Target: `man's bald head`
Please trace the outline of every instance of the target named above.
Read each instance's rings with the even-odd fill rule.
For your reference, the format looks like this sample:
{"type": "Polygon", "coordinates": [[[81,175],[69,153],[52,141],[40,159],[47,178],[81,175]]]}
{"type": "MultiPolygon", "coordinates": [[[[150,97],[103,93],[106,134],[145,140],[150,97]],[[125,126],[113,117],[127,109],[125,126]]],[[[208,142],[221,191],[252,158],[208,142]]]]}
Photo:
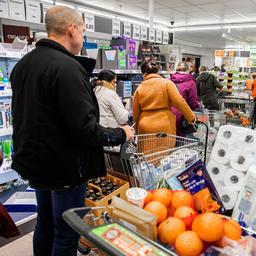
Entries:
{"type": "Polygon", "coordinates": [[[64,35],[70,25],[73,24],[79,26],[83,24],[83,22],[82,18],[80,14],[74,10],[68,7],[64,6],[57,6],[50,8],[47,12],[45,17],[45,21],[46,29],[49,35],[60,35],[58,36],[64,35]]]}

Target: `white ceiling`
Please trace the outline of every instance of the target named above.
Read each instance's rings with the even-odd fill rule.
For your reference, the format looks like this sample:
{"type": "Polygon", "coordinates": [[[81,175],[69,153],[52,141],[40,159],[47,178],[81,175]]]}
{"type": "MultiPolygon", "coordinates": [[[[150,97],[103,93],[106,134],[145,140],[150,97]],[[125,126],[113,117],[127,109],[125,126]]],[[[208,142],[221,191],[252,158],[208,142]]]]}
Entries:
{"type": "MultiPolygon", "coordinates": [[[[227,24],[251,22],[256,21],[256,0],[154,0],[154,21],[163,23],[170,24],[170,21],[175,21],[174,26],[186,26],[197,25],[216,24],[223,23],[227,24]]],[[[111,11],[119,12],[128,15],[135,16],[142,19],[148,19],[149,0],[78,0],[79,2],[92,5],[98,7],[111,11]]],[[[215,48],[233,44],[232,42],[221,37],[222,32],[227,32],[227,30],[217,30],[176,32],[176,37],[181,39],[199,43],[206,47],[211,47],[215,48]]],[[[251,28],[249,29],[232,29],[232,33],[246,39],[255,40],[256,42],[256,28],[251,28]]]]}

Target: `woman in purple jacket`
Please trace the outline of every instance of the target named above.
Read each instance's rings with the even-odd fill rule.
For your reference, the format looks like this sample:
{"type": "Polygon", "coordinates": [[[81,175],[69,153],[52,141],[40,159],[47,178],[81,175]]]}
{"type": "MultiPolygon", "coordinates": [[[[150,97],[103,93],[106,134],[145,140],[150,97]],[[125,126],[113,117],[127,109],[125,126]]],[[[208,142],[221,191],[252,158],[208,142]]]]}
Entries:
{"type": "MultiPolygon", "coordinates": [[[[177,67],[175,73],[171,76],[171,80],[175,83],[180,93],[186,101],[192,110],[195,110],[200,108],[200,103],[198,99],[197,89],[196,82],[193,77],[189,72],[189,67],[188,63],[184,62],[180,62],[177,67]]],[[[176,134],[179,136],[184,136],[181,131],[181,124],[184,118],[180,111],[173,107],[172,110],[174,114],[175,112],[176,118],[176,134]]]]}

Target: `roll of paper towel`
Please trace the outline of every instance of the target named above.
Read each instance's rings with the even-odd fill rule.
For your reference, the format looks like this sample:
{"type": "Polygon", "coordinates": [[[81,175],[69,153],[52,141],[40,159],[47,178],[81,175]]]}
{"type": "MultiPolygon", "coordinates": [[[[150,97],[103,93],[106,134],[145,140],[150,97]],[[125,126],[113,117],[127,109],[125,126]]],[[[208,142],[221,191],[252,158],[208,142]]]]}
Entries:
{"type": "Polygon", "coordinates": [[[228,169],[227,166],[224,165],[216,162],[217,161],[211,160],[210,160],[206,168],[214,183],[225,180],[224,179],[224,176],[227,169],[228,169]]]}
{"type": "Polygon", "coordinates": [[[242,188],[244,183],[245,175],[244,173],[238,171],[231,168],[229,169],[227,169],[225,174],[224,177],[224,184],[226,187],[230,187],[233,191],[240,191],[242,188]]]}
{"type": "Polygon", "coordinates": [[[241,139],[245,150],[251,152],[255,152],[256,150],[256,134],[255,130],[247,129],[246,128],[246,132],[244,132],[242,136],[239,137],[240,141],[241,139]]]}
{"type": "Polygon", "coordinates": [[[233,143],[237,140],[237,136],[236,134],[237,128],[233,126],[229,125],[223,125],[225,126],[221,126],[218,132],[216,140],[218,142],[227,145],[229,145],[233,143]]]}
{"type": "Polygon", "coordinates": [[[219,191],[218,192],[221,200],[226,210],[230,210],[234,208],[238,195],[238,192],[236,191],[234,191],[229,188],[224,188],[219,191]]]}
{"type": "Polygon", "coordinates": [[[242,172],[246,172],[251,164],[255,161],[255,156],[253,153],[243,150],[232,150],[231,147],[228,154],[228,158],[230,162],[231,167],[236,170],[242,172]]]}
{"type": "Polygon", "coordinates": [[[226,145],[219,143],[216,142],[214,146],[212,151],[211,158],[212,159],[221,164],[227,164],[229,161],[228,157],[227,159],[228,151],[228,147],[226,145]]]}

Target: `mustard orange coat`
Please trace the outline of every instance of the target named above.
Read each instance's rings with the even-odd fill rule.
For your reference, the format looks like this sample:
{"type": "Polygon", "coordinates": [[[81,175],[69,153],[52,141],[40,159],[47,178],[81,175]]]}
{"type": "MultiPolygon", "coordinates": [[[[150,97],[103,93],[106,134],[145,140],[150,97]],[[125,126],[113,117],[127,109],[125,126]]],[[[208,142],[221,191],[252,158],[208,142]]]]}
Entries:
{"type": "Polygon", "coordinates": [[[137,89],[134,96],[133,107],[133,117],[135,124],[136,130],[138,134],[145,134],[161,132],[174,135],[176,134],[176,120],[175,116],[171,111],[171,107],[175,107],[183,114],[186,119],[190,122],[196,117],[184,99],[180,94],[174,83],[169,80],[163,78],[157,74],[149,74],[137,89]]]}

